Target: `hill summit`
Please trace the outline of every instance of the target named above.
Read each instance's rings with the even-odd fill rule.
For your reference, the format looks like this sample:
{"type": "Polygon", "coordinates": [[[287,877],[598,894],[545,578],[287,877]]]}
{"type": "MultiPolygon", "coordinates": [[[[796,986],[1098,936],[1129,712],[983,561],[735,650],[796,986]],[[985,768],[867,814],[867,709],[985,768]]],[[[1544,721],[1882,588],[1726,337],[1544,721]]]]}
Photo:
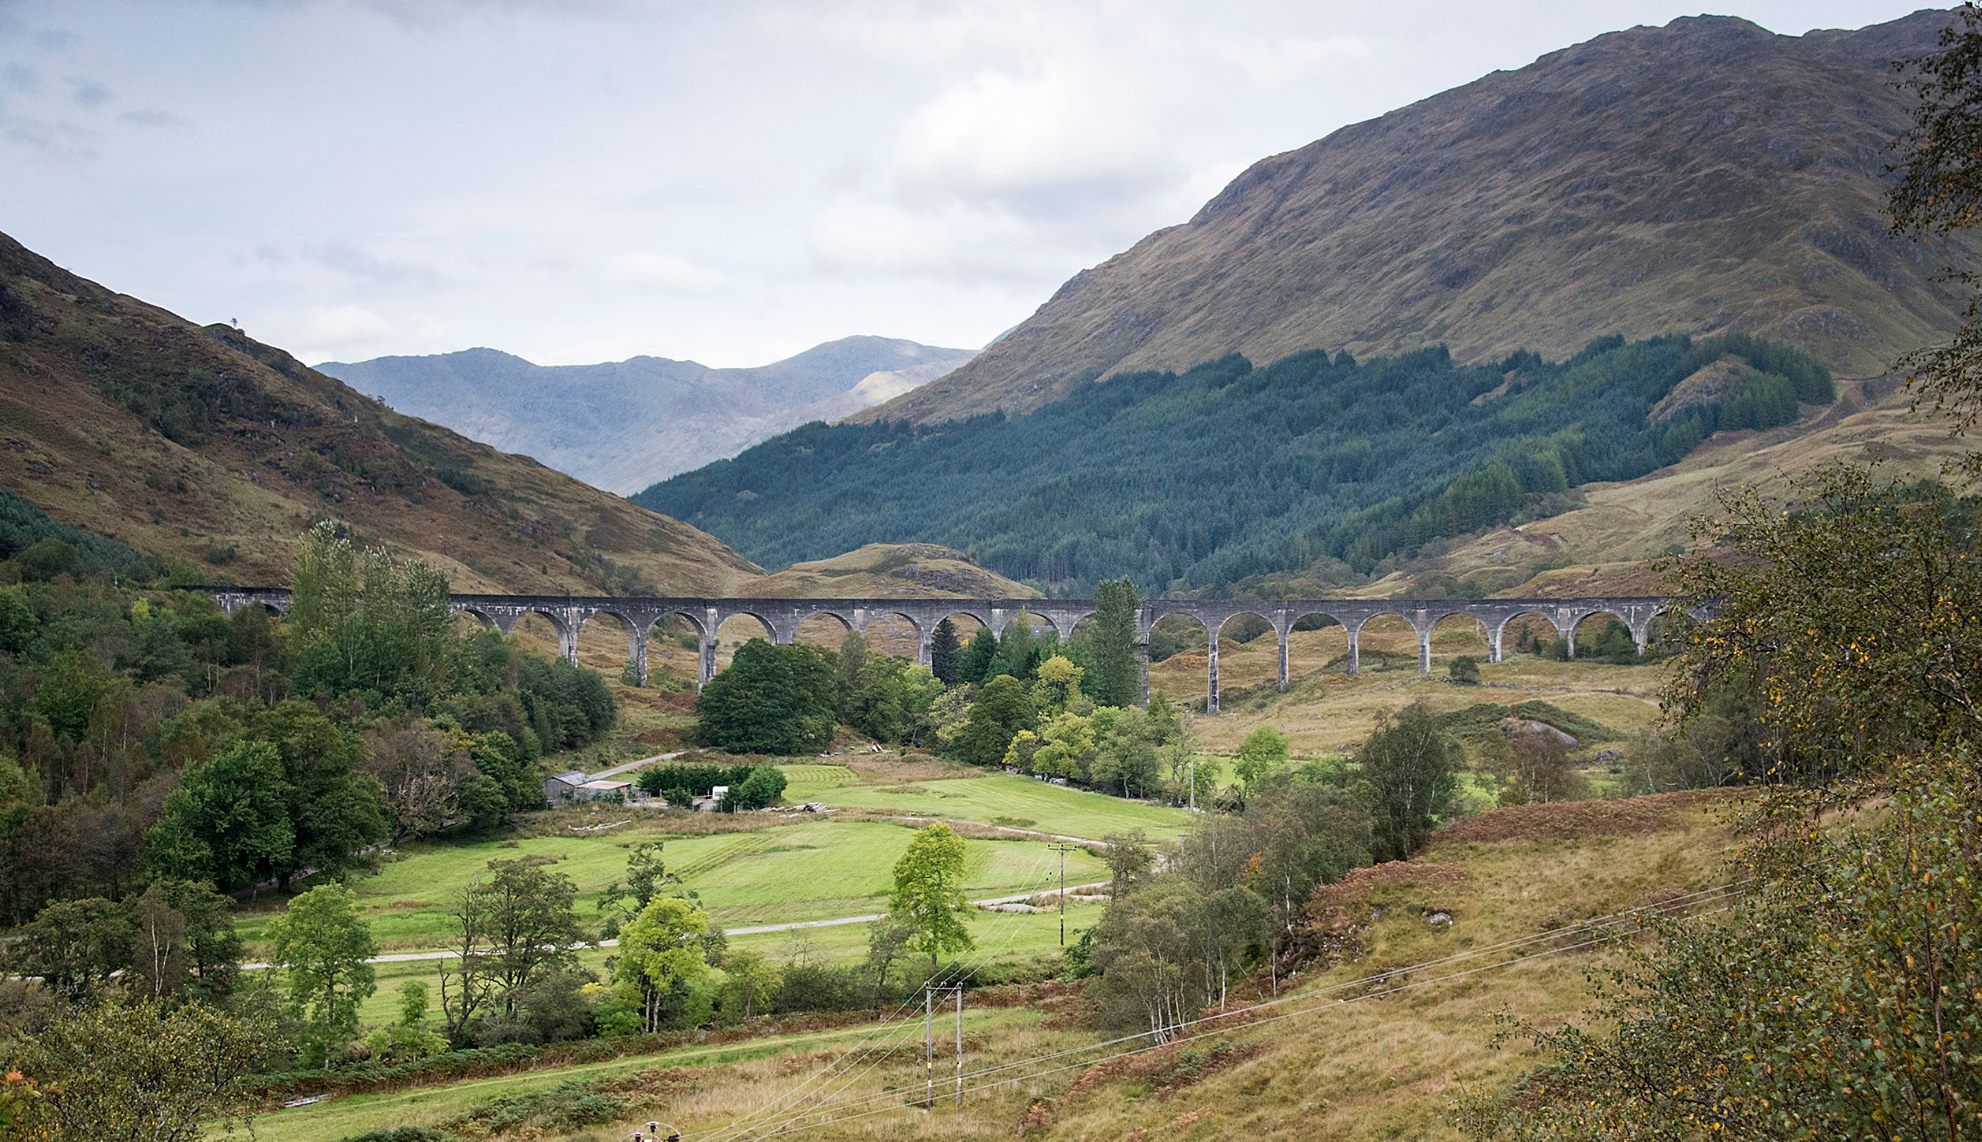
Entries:
{"type": "Polygon", "coordinates": [[[1521,347],[1563,358],[1602,335],[1750,333],[1810,351],[1846,378],[1882,374],[1898,354],[1952,330],[1964,299],[1931,281],[1934,264],[1918,247],[1890,236],[1883,203],[1888,146],[1906,124],[1906,97],[1893,87],[1893,61],[1927,53],[1949,15],[1928,11],[1857,31],[1781,36],[1739,19],[1702,16],[1608,34],[1464,85],[1252,165],[1190,219],[1069,280],[1036,314],[954,373],[861,415],[865,419],[949,420],[991,410],[1024,411],[1051,402],[1088,381],[1134,370],[1181,370],[1232,352],[1266,362],[1309,348],[1388,354],[1444,343],[1461,362],[1490,359],[1521,347]]]}

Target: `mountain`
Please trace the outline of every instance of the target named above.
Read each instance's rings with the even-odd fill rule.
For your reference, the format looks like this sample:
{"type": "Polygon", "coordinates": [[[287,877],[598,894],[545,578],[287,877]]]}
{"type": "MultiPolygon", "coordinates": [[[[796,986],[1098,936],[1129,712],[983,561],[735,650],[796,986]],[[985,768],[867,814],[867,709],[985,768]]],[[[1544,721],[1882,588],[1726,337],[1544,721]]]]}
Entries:
{"type": "Polygon", "coordinates": [[[1234,351],[1265,362],[1308,348],[1387,354],[1444,343],[1460,361],[1486,360],[1525,347],[1559,359],[1604,334],[1749,332],[1810,350],[1846,378],[1881,374],[1901,352],[1951,331],[1964,297],[1930,280],[1938,260],[1888,233],[1883,194],[1890,144],[1907,123],[1907,97],[1893,87],[1892,61],[1928,52],[1949,14],[1929,11],[1858,31],[1779,36],[1740,19],[1704,16],[1606,34],[1509,72],[1502,71],[1252,165],[1185,224],[1160,231],[1067,283],[1031,317],[959,370],[860,417],[945,421],[986,411],[1036,409],[1088,381],[1137,370],[1180,370],[1234,351]]]}
{"type": "Polygon", "coordinates": [[[1803,352],[1736,333],[1706,338],[1602,339],[1564,362],[1520,351],[1494,362],[1460,365],[1439,347],[1386,358],[1307,351],[1258,367],[1237,354],[1182,372],[1124,374],[1116,383],[1086,385],[1036,411],[931,423],[812,424],[641,492],[636,501],[722,535],[761,563],[817,558],[855,545],[914,537],[954,546],[1004,575],[1076,593],[1122,573],[1155,591],[1243,588],[1264,576],[1303,574],[1317,581],[1300,594],[1330,593],[1480,530],[1562,511],[1591,483],[1635,479],[1684,458],[1712,436],[1786,426],[1833,403],[1838,391],[1827,369],[1803,352]]]}
{"type": "Polygon", "coordinates": [[[388,409],[232,328],[197,324],[75,276],[0,234],[0,487],[27,498],[57,521],[161,556],[187,560],[198,577],[239,582],[287,582],[295,539],[320,518],[340,519],[365,543],[381,543],[422,556],[446,571],[458,589],[512,591],[664,590],[673,593],[725,593],[760,570],[703,532],[521,458],[388,409]]]}
{"type": "Polygon", "coordinates": [[[678,472],[733,455],[752,443],[812,420],[837,420],[878,402],[897,397],[967,361],[973,353],[869,335],[832,341],[762,367],[715,369],[694,362],[644,356],[618,362],[576,366],[543,366],[486,347],[432,356],[394,356],[353,363],[327,361],[316,368],[402,412],[438,423],[499,448],[536,457],[550,466],[608,491],[631,492],[678,472]]]}

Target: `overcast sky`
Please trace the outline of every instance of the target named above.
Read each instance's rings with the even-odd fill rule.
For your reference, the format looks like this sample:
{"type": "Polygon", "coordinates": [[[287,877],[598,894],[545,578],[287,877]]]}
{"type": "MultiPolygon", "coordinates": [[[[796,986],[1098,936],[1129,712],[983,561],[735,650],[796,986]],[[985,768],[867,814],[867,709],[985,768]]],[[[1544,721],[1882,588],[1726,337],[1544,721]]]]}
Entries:
{"type": "MultiPolygon", "coordinates": [[[[0,229],[70,269],[204,323],[238,318],[248,333],[313,361],[494,346],[549,364],[654,354],[732,366],[765,363],[834,337],[871,332],[949,346],[976,347],[1033,312],[1063,280],[1159,227],[1181,222],[1251,161],[1602,32],[1700,11],[1672,2],[1323,3],[1274,0],[706,3],[614,0],[0,0],[0,229]]],[[[1731,0],[1716,7],[1784,34],[1885,21],[1920,5],[1872,0],[1731,0]]]]}

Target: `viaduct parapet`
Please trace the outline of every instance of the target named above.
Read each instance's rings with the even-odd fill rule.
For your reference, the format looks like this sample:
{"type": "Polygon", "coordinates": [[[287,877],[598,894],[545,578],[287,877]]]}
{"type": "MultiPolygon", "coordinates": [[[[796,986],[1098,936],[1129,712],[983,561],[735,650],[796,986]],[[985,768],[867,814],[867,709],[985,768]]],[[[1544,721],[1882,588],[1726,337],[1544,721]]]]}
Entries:
{"type": "MultiPolygon", "coordinates": [[[[455,594],[449,606],[506,634],[524,615],[541,615],[556,629],[561,656],[575,663],[579,632],[588,621],[604,615],[617,620],[626,632],[635,676],[642,686],[648,679],[648,637],[657,623],[677,615],[693,625],[699,637],[698,687],[715,675],[717,629],[731,617],[754,617],[780,645],[794,642],[803,620],[826,615],[863,634],[876,620],[898,617],[916,630],[918,664],[929,665],[932,633],[944,618],[966,614],[999,635],[1022,614],[1067,640],[1081,620],[1095,613],[1092,601],[1059,599],[811,599],[551,596],[542,595],[455,594]]],[[[1471,617],[1486,630],[1491,662],[1503,660],[1503,634],[1514,617],[1533,614],[1549,622],[1575,655],[1575,627],[1587,617],[1607,613],[1626,624],[1641,652],[1648,646],[1652,619],[1680,605],[1667,596],[1621,596],[1568,599],[1362,599],[1236,600],[1154,599],[1142,603],[1136,637],[1145,702],[1148,696],[1148,641],[1153,626],[1166,616],[1181,615],[1196,619],[1208,631],[1207,712],[1218,713],[1220,690],[1218,633],[1235,617],[1250,615],[1266,621],[1278,637],[1278,689],[1289,687],[1289,634],[1307,616],[1325,616],[1342,625],[1348,637],[1348,673],[1360,671],[1360,633],[1370,620],[1389,614],[1403,618],[1417,632],[1420,671],[1431,671],[1431,630],[1443,618],[1471,617]]],[[[289,608],[288,588],[206,588],[228,614],[257,604],[281,615],[289,608]]]]}

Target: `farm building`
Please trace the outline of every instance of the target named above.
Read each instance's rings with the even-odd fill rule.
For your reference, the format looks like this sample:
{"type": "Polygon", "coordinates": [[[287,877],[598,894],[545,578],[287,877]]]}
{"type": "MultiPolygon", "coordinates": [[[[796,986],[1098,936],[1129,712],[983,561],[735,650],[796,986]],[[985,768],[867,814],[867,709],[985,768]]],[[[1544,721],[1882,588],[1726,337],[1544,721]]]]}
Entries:
{"type": "Polygon", "coordinates": [[[580,771],[569,771],[544,779],[545,801],[554,807],[581,802],[598,801],[626,802],[640,799],[644,796],[631,782],[611,780],[592,780],[580,771]]]}

